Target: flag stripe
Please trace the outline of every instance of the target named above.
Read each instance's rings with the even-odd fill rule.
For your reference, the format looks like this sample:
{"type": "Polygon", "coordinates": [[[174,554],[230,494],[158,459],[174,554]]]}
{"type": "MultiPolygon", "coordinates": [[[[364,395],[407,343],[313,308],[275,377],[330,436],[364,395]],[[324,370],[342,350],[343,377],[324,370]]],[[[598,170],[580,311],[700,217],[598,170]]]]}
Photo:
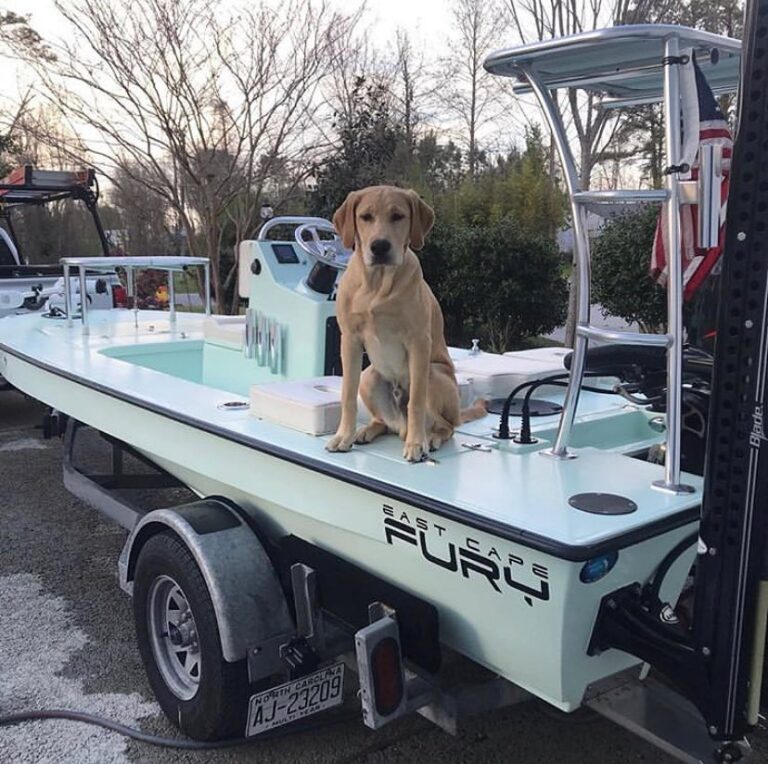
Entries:
{"type": "MultiPolygon", "coordinates": [[[[698,205],[685,205],[680,208],[681,253],[683,276],[684,300],[689,301],[716,265],[722,253],[729,186],[730,162],[733,147],[732,136],[725,118],[702,72],[693,57],[692,62],[696,76],[696,96],[699,114],[699,149],[705,145],[720,146],[722,150],[722,167],[721,204],[719,212],[720,235],[717,246],[710,248],[701,248],[696,246],[696,234],[699,214],[698,205]]],[[[668,279],[668,259],[669,245],[661,211],[657,222],[650,265],[651,276],[660,286],[666,286],[668,279]]],[[[698,153],[690,171],[683,179],[696,181],[699,175],[698,153]]]]}

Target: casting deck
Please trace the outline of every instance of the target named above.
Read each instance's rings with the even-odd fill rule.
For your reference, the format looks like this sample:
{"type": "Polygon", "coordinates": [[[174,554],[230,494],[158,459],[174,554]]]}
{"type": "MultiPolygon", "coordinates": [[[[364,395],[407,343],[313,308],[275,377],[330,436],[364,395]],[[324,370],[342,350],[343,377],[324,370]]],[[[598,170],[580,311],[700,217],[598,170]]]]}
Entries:
{"type": "MultiPolygon", "coordinates": [[[[246,404],[249,398],[193,381],[194,373],[187,373],[187,379],[130,362],[130,349],[167,351],[170,346],[203,350],[203,316],[183,314],[172,329],[167,313],[142,311],[137,329],[131,311],[93,312],[89,337],[83,336],[80,325],[42,317],[4,320],[0,329],[0,371],[18,359],[50,373],[240,444],[422,508],[456,518],[480,528],[568,559],[584,559],[599,549],[621,547],[695,520],[701,499],[701,478],[686,474],[686,481],[696,488],[692,494],[673,495],[651,488],[664,468],[627,454],[641,452],[660,438],[648,423],[653,415],[615,396],[582,393],[574,436],[575,459],[553,459],[542,455],[554,436],[558,415],[534,418],[531,425],[538,444],[525,446],[492,438],[499,419],[495,414],[465,425],[428,461],[413,465],[402,459],[402,443],[392,434],[347,453],[328,453],[324,447],[328,437],[307,435],[254,417],[246,410],[222,410],[221,405],[235,400],[246,404]],[[569,506],[568,498],[582,492],[615,493],[635,501],[638,510],[629,514],[608,516],[587,513],[569,506]]],[[[562,401],[562,391],[550,387],[545,398],[562,401]]],[[[120,429],[130,430],[131,422],[120,422],[120,429]]],[[[88,411],[77,416],[88,423],[88,411]]]]}

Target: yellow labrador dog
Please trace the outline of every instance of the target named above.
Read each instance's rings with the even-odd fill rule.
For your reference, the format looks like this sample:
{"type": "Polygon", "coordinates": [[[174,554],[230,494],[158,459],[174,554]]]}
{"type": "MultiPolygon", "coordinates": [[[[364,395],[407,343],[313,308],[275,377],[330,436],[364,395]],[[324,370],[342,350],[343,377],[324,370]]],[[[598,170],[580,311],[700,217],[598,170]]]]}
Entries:
{"type": "Polygon", "coordinates": [[[338,430],[325,447],[330,451],[348,451],[354,443],[367,444],[386,431],[396,432],[405,443],[403,457],[416,463],[452,436],[457,424],[486,414],[481,401],[462,413],[454,368],[445,342],[443,318],[438,302],[423,278],[421,266],[412,249],[420,249],[434,221],[434,211],[413,191],[387,186],[377,186],[350,193],[332,218],[346,248],[355,250],[337,291],[337,319],[341,330],[342,384],[342,415],[338,430]],[[366,426],[357,430],[357,391],[373,416],[366,426]],[[363,350],[372,364],[361,374],[363,350]]]}

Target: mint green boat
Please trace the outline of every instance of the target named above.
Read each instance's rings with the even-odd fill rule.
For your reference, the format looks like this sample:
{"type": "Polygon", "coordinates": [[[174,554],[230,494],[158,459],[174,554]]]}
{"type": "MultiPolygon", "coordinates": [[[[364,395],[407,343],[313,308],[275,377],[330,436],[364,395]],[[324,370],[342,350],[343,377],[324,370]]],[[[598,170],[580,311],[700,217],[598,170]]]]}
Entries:
{"type": "MultiPolygon", "coordinates": [[[[131,531],[119,562],[121,585],[134,596],[138,641],[152,686],[166,713],[191,736],[206,739],[263,732],[342,702],[345,654],[360,683],[364,722],[374,728],[414,710],[453,730],[460,710],[476,712],[533,696],[567,713],[588,704],[691,762],[691,749],[716,751],[695,704],[646,680],[647,658],[616,647],[597,627],[618,592],[649,585],[657,618],[681,629],[675,607],[693,562],[703,493],[702,465],[687,473],[690,402],[681,397],[692,359],[683,359],[680,274],[671,273],[669,331],[661,336],[610,332],[589,326],[589,268],[581,267],[578,340],[574,353],[554,347],[499,355],[477,348],[450,348],[463,400],[485,397],[495,413],[461,426],[452,439],[421,464],[408,464],[395,434],[345,453],[329,453],[324,446],[339,422],[341,375],[334,295],[347,258],[328,220],[277,217],[239,248],[239,284],[248,306],[245,316],[226,316],[176,312],[172,273],[200,268],[207,282],[208,261],[176,257],[64,259],[68,279],[83,278],[84,269],[125,267],[131,295],[136,271],[151,267],[169,273],[170,310],[91,311],[77,304],[70,288],[65,313],[14,317],[0,320],[0,372],[11,384],[68,417],[64,479],[70,490],[131,531]],[[182,506],[146,511],[112,490],[134,480],[144,487],[176,481],[200,498],[182,506]],[[86,427],[103,434],[116,453],[110,481],[89,476],[75,463],[75,443],[86,427]],[[480,687],[448,690],[440,666],[445,651],[468,658],[486,676],[480,687]],[[638,706],[668,709],[690,740],[638,720],[638,706]],[[512,401],[508,438],[500,409],[514,388],[531,391],[526,418],[512,401]],[[127,451],[145,462],[153,473],[140,480],[122,472],[121,454],[127,451]],[[599,352],[587,351],[587,340],[609,343],[599,352]],[[287,227],[296,231],[281,240],[273,236],[287,227]]],[[[720,50],[720,65],[701,65],[721,91],[738,80],[740,42],[680,27],[621,27],[494,53],[485,64],[492,73],[518,75],[543,103],[569,174],[574,166],[548,89],[584,83],[612,98],[662,99],[672,109],[677,68],[661,65],[672,49],[720,50]]],[[[673,174],[665,192],[571,192],[578,251],[583,266],[590,258],[583,223],[587,202],[657,199],[676,211],[680,184],[673,174]]],[[[678,129],[666,151],[676,165],[681,143],[678,129]]]]}

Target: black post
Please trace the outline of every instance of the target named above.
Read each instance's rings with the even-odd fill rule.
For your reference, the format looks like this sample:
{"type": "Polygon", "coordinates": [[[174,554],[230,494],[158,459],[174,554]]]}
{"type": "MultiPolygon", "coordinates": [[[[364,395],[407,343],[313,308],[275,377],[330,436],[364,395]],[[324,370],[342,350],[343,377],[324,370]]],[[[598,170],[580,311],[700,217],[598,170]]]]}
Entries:
{"type": "Polygon", "coordinates": [[[768,390],[768,54],[768,0],[747,0],[738,133],[733,155],[718,318],[699,551],[697,563],[693,644],[703,661],[709,690],[699,702],[712,736],[730,741],[742,737],[748,726],[745,712],[755,624],[757,588],[764,573],[763,561],[768,543],[768,452],[764,422],[768,390]]]}
{"type": "Polygon", "coordinates": [[[95,224],[102,248],[103,253],[106,257],[110,256],[109,242],[106,236],[98,211],[95,198],[91,194],[85,201],[87,207],[91,213],[95,224]]]}
{"type": "Polygon", "coordinates": [[[77,186],[72,189],[72,197],[81,199],[91,214],[99,237],[103,253],[105,257],[110,257],[109,243],[103,228],[98,211],[97,205],[98,197],[98,187],[94,172],[90,170],[85,184],[77,186]],[[97,192],[95,192],[89,187],[96,184],[97,192]]]}

